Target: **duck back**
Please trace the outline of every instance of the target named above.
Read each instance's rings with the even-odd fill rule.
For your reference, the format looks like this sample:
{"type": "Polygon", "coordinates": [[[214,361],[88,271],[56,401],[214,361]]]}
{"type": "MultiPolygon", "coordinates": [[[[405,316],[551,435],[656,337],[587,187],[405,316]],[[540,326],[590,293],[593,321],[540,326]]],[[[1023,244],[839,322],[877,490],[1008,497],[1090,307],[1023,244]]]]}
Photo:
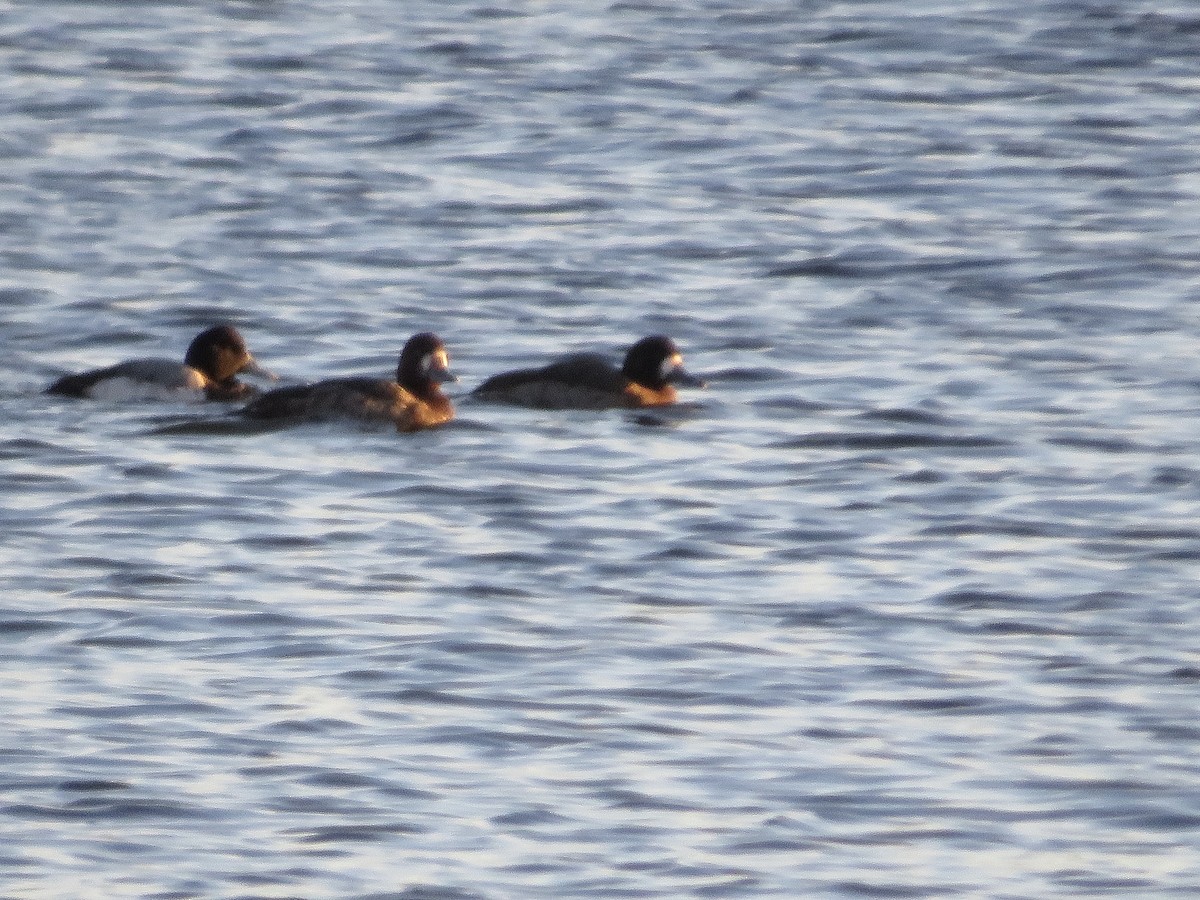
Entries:
{"type": "Polygon", "coordinates": [[[491,376],[473,392],[481,398],[544,409],[607,409],[626,405],[624,391],[627,381],[618,369],[600,354],[582,353],[569,356],[541,368],[510,371],[491,376]]]}

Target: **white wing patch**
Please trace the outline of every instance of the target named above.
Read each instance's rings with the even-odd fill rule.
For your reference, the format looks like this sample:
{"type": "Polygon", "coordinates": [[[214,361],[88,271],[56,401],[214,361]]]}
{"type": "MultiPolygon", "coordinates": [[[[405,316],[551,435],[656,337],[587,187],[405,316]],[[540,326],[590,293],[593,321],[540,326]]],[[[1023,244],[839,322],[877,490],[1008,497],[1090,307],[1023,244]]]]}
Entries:
{"type": "Polygon", "coordinates": [[[160,400],[165,401],[203,401],[208,380],[201,372],[179,363],[163,360],[140,360],[121,366],[119,371],[94,385],[88,392],[88,396],[95,400],[112,401],[160,400]]]}

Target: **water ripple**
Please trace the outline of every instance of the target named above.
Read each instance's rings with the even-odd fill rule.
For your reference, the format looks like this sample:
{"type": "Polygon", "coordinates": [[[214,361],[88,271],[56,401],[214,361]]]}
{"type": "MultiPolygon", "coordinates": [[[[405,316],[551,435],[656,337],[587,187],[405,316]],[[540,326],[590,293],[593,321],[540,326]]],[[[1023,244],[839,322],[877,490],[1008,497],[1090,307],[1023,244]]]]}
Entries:
{"type": "Polygon", "coordinates": [[[371,898],[1176,896],[1195,895],[1197,602],[1194,276],[1195,14],[1185,8],[1007,2],[883,9],[880,5],[621,2],[591,8],[406,4],[403,20],[375,0],[339,4],[154,3],[128,8],[52,1],[10,10],[0,62],[4,200],[0,422],[3,541],[0,892],[6,896],[329,896],[371,898]],[[221,404],[124,406],[43,396],[54,377],[134,356],[182,357],[189,336],[219,319],[237,323],[259,359],[289,382],[390,371],[408,334],[434,329],[452,349],[456,421],[420,436],[339,425],[258,427],[221,404]],[[639,335],[669,332],[710,385],[671,409],[553,414],[476,402],[469,391],[489,374],[576,351],[619,357],[639,335]]]}

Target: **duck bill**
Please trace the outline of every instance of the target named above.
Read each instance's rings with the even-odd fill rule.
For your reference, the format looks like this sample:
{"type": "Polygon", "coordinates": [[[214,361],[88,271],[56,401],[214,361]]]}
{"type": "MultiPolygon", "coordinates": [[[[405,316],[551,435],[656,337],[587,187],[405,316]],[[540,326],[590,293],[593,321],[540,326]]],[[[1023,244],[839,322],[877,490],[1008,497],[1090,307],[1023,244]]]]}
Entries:
{"type": "Polygon", "coordinates": [[[279,376],[258,364],[252,357],[238,372],[257,376],[272,381],[279,381],[279,376]]]}
{"type": "Polygon", "coordinates": [[[430,380],[436,383],[444,383],[459,382],[459,377],[447,368],[433,368],[427,373],[430,380]]]}
{"type": "Polygon", "coordinates": [[[678,367],[671,375],[669,381],[673,384],[685,387],[699,388],[703,388],[707,386],[706,381],[678,367]]]}

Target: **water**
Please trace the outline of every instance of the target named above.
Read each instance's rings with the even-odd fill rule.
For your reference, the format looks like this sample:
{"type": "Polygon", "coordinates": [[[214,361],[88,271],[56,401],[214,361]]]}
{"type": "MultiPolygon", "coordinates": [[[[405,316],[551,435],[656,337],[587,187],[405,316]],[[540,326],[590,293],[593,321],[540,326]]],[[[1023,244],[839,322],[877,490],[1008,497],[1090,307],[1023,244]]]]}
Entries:
{"type": "Polygon", "coordinates": [[[1200,467],[1196,466],[1199,15],[1189,2],[620,2],[612,4],[210,3],[11,5],[0,23],[0,227],[3,717],[0,721],[0,897],[486,898],[681,897],[1193,897],[1200,889],[1200,728],[1196,723],[1200,467]],[[133,356],[179,356],[201,327],[232,319],[263,363],[296,379],[391,371],[404,340],[418,329],[442,333],[462,378],[453,425],[415,436],[336,425],[249,430],[218,406],[79,404],[39,393],[56,375],[133,356]],[[569,350],[619,352],[639,335],[668,331],[711,387],[666,413],[550,414],[473,404],[464,394],[491,373],[569,350]]]}

